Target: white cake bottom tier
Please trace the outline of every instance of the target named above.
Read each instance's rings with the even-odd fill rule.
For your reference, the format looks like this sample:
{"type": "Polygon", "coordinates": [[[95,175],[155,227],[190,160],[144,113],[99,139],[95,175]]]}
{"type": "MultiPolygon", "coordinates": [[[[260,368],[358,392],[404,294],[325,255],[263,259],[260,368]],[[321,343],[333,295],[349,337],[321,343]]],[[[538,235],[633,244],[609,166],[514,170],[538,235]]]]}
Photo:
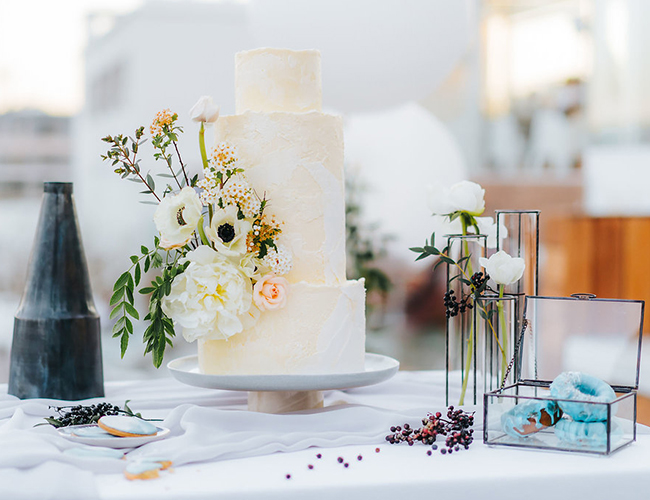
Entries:
{"type": "Polygon", "coordinates": [[[333,286],[317,285],[301,282],[290,285],[290,294],[285,307],[279,310],[263,312],[255,326],[226,340],[199,340],[198,351],[200,372],[210,374],[287,374],[359,372],[363,370],[365,353],[365,289],[363,279],[333,286]]]}

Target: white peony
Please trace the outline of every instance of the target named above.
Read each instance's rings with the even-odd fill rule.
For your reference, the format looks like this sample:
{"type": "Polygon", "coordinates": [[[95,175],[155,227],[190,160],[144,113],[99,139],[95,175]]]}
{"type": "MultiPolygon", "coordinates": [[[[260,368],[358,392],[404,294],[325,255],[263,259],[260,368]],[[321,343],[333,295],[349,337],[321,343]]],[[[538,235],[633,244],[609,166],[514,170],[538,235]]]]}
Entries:
{"type": "Polygon", "coordinates": [[[465,212],[473,216],[481,215],[485,209],[485,204],[484,197],[485,191],[479,184],[468,181],[462,181],[453,185],[449,188],[445,188],[439,185],[429,186],[428,205],[433,214],[442,215],[447,215],[459,211],[465,212]]]}
{"type": "Polygon", "coordinates": [[[480,265],[484,267],[487,273],[493,281],[499,285],[508,285],[517,282],[522,276],[525,269],[525,263],[524,259],[516,257],[512,257],[504,251],[499,251],[494,254],[488,259],[481,257],[479,260],[480,265]]]}
{"type": "Polygon", "coordinates": [[[160,246],[168,250],[181,247],[188,243],[194,232],[201,216],[202,205],[200,199],[192,187],[185,187],[178,194],[165,197],[160,202],[154,214],[154,223],[161,236],[160,246]]]}
{"type": "Polygon", "coordinates": [[[484,198],[485,190],[479,184],[469,181],[462,181],[453,185],[449,190],[449,203],[452,207],[452,211],[462,211],[474,216],[479,216],[485,211],[485,203],[484,198]]]}
{"type": "Polygon", "coordinates": [[[162,300],[162,310],[183,328],[183,336],[189,342],[199,339],[226,339],[242,331],[244,327],[242,322],[243,316],[249,312],[252,302],[252,283],[231,260],[205,245],[201,245],[196,249],[188,253],[184,260],[191,262],[185,271],[174,279],[171,288],[171,293],[162,300]]]}
{"type": "Polygon", "coordinates": [[[206,235],[213,243],[217,251],[225,255],[232,257],[242,257],[247,251],[247,237],[252,228],[252,224],[247,220],[238,218],[238,208],[233,205],[228,205],[223,209],[217,209],[214,214],[209,228],[206,229],[206,235]]]}
{"type": "Polygon", "coordinates": [[[202,96],[191,109],[190,112],[191,119],[196,122],[213,123],[218,119],[220,111],[219,107],[213,103],[212,97],[206,96],[202,96]]]}

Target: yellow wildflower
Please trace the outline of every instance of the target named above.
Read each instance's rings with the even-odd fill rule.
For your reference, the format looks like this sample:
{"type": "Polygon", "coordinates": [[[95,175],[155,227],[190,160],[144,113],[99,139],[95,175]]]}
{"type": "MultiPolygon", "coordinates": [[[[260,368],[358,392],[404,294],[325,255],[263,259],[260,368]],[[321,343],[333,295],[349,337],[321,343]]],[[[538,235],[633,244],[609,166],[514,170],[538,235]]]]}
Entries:
{"type": "Polygon", "coordinates": [[[163,127],[172,125],[177,116],[174,112],[173,114],[169,109],[165,109],[157,113],[150,127],[150,132],[153,137],[155,137],[163,134],[163,127]]]}

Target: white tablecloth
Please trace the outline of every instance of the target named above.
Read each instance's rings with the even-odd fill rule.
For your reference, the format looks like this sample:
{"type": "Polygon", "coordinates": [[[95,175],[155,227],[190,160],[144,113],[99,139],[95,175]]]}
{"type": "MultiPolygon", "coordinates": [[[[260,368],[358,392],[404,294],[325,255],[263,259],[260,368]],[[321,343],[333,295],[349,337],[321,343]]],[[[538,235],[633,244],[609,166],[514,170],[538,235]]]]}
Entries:
{"type": "Polygon", "coordinates": [[[604,499],[616,498],[641,499],[650,498],[650,436],[642,426],[636,443],[608,457],[487,447],[481,443],[481,413],[477,413],[476,440],[469,450],[445,456],[435,452],[427,457],[425,446],[388,445],[384,439],[390,425],[415,424],[429,411],[444,411],[444,372],[400,372],[394,379],[372,387],[326,393],[326,409],[298,415],[263,415],[245,411],[247,394],[186,387],[172,379],[106,384],[106,400],[121,406],[129,398],[131,407],[146,417],[166,418],[162,424],[172,429],[171,437],[130,452],[131,456],[163,455],[175,460],[174,472],[163,472],[159,479],[148,481],[127,481],[122,474],[123,461],[108,460],[81,460],[62,454],[63,449],[76,445],[59,437],[52,427],[32,427],[52,412],[46,406],[60,402],[44,400],[21,401],[6,394],[6,386],[0,386],[0,499],[28,498],[147,499],[260,498],[365,498],[382,499],[440,497],[546,500],[550,497],[604,499]],[[346,469],[336,460],[340,456],[350,464],[346,469]]]}

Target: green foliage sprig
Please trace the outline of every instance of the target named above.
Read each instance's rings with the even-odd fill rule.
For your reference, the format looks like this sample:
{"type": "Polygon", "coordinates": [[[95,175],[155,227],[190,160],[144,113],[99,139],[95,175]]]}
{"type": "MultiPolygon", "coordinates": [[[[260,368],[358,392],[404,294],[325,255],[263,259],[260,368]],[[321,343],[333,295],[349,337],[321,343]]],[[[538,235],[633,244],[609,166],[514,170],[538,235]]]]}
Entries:
{"type": "Polygon", "coordinates": [[[152,353],[153,364],[156,368],[160,367],[164,356],[164,352],[167,345],[173,346],[172,339],[175,335],[173,320],[166,315],[162,308],[162,301],[164,297],[170,294],[172,283],[175,277],[184,272],[190,262],[186,262],[181,264],[175,263],[166,265],[161,276],[157,276],[151,283],[151,287],[145,287],[138,291],[142,294],[151,294],[149,306],[149,311],[144,320],[150,322],[144,333],[144,341],[146,345],[145,354],[152,353]]]}
{"type": "Polygon", "coordinates": [[[112,162],[112,166],[117,166],[114,171],[124,179],[144,184],[147,189],[141,193],[153,195],[160,203],[161,199],[155,192],[155,183],[153,178],[149,173],[143,174],[139,165],[141,160],[136,157],[138,153],[141,145],[145,143],[147,139],[142,139],[144,132],[143,125],[135,130],[135,138],[121,134],[114,136],[109,135],[101,139],[112,146],[105,155],[101,155],[102,160],[112,162]]]}
{"type": "MultiPolygon", "coordinates": [[[[434,266],[434,270],[440,265],[444,263],[456,268],[459,272],[449,278],[449,283],[458,280],[469,288],[470,292],[467,296],[460,297],[461,304],[471,299],[477,299],[486,291],[494,291],[488,286],[489,276],[480,273],[474,274],[469,267],[470,263],[470,256],[466,255],[457,261],[449,255],[449,244],[442,249],[438,249],[434,244],[435,240],[435,233],[432,233],[430,240],[425,240],[424,247],[411,247],[410,250],[419,254],[415,261],[418,261],[430,257],[438,257],[439,259],[434,266]]],[[[479,308],[479,314],[486,319],[490,319],[492,315],[479,308]]],[[[464,312],[465,308],[461,307],[459,312],[464,312]]]]}

